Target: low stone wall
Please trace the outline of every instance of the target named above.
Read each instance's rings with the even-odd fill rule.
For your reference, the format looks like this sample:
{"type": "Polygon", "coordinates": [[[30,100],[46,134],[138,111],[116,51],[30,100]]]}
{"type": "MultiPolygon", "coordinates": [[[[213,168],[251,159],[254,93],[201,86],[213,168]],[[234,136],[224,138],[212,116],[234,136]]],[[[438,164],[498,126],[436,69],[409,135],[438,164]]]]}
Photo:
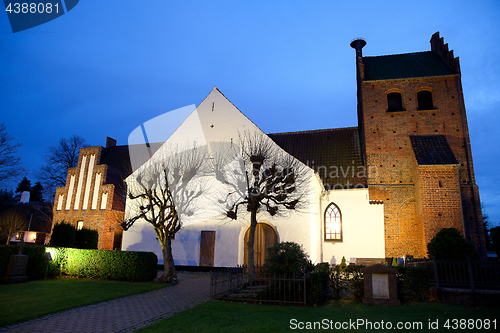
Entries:
{"type": "Polygon", "coordinates": [[[440,288],[432,287],[431,290],[432,299],[439,302],[447,303],[460,304],[468,306],[489,306],[500,307],[500,290],[477,290],[448,288],[440,288]]]}

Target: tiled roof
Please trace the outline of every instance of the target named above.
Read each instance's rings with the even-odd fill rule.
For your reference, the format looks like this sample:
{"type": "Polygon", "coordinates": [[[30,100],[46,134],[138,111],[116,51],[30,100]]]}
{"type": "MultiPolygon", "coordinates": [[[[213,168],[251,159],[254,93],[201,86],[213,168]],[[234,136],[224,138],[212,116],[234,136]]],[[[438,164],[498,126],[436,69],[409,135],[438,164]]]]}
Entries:
{"type": "MultiPolygon", "coordinates": [[[[108,166],[108,170],[106,178],[106,184],[111,184],[115,185],[115,195],[123,195],[125,190],[123,180],[133,172],[130,157],[130,151],[132,148],[134,157],[141,164],[146,162],[150,158],[149,153],[145,150],[143,145],[133,145],[131,146],[125,145],[123,146],[113,146],[103,149],[101,155],[100,164],[105,164],[108,166]]],[[[163,143],[150,143],[151,154],[153,154],[160,148],[163,143]]],[[[113,209],[121,210],[125,207],[117,207],[121,202],[114,200],[113,203],[113,209]]]]}
{"type": "Polygon", "coordinates": [[[357,128],[341,128],[299,132],[268,134],[268,136],[282,148],[296,158],[313,169],[320,176],[326,189],[343,189],[357,186],[355,185],[366,187],[366,177],[358,178],[358,171],[365,170],[357,128]]]}
{"type": "Polygon", "coordinates": [[[369,57],[363,57],[363,61],[365,65],[365,81],[376,80],[423,77],[434,76],[451,75],[458,74],[455,70],[441,59],[438,55],[430,51],[422,52],[392,55],[369,57]]]}
{"type": "Polygon", "coordinates": [[[419,136],[411,135],[410,138],[414,153],[418,164],[421,165],[435,165],[458,164],[458,163],[444,135],[425,135],[419,136]]]}
{"type": "MultiPolygon", "coordinates": [[[[361,173],[365,170],[357,128],[341,128],[298,132],[269,134],[267,135],[282,148],[318,173],[326,189],[343,189],[358,186],[366,187],[366,177],[361,173]]],[[[102,151],[100,164],[107,164],[110,168],[108,175],[107,183],[121,184],[123,173],[130,174],[131,170],[129,151],[129,146],[115,146],[107,148],[102,151]]],[[[160,147],[162,143],[151,144],[153,154],[160,147]]],[[[150,157],[144,156],[144,162],[150,157]]]]}
{"type": "MultiPolygon", "coordinates": [[[[132,172],[132,168],[129,154],[130,148],[139,147],[143,145],[131,145],[133,146],[124,145],[122,146],[113,146],[106,148],[102,150],[100,164],[105,164],[119,171],[124,172],[128,175],[132,172]]],[[[146,151],[143,149],[135,149],[134,152],[134,158],[139,158],[143,163],[147,161],[151,156],[136,156],[140,153],[146,151]]],[[[150,145],[152,155],[160,148],[163,143],[151,143],[150,145]]]]}

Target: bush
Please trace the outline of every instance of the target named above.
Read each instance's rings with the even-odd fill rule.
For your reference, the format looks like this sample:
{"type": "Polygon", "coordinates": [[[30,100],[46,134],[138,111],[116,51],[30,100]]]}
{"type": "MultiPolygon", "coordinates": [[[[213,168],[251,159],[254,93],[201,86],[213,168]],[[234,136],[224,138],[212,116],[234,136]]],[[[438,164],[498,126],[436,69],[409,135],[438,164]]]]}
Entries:
{"type": "Polygon", "coordinates": [[[496,253],[498,258],[500,258],[500,225],[499,227],[495,227],[490,229],[490,236],[492,240],[494,250],[496,253]]]}
{"type": "Polygon", "coordinates": [[[98,247],[98,231],[96,230],[92,230],[87,228],[83,228],[81,229],[76,231],[75,238],[74,246],[79,249],[97,249],[98,247]]]}
{"type": "Polygon", "coordinates": [[[122,252],[118,251],[92,250],[64,248],[47,248],[47,251],[52,253],[53,260],[51,271],[59,272],[70,276],[78,277],[128,281],[150,281],[157,277],[157,258],[155,254],[151,252],[126,251],[122,252]]]}
{"type": "Polygon", "coordinates": [[[307,282],[307,304],[312,305],[319,304],[324,302],[331,297],[330,288],[330,268],[328,263],[318,263],[310,273],[307,282]]]}
{"type": "Polygon", "coordinates": [[[267,249],[268,253],[268,258],[266,259],[261,272],[264,276],[271,277],[275,276],[280,277],[302,277],[307,271],[311,271],[314,267],[309,260],[307,255],[299,244],[291,242],[284,242],[282,243],[276,243],[271,247],[267,249]]]}
{"type": "Polygon", "coordinates": [[[467,260],[468,257],[473,260],[478,260],[479,258],[475,252],[473,245],[465,240],[457,229],[453,228],[442,228],[427,245],[428,253],[430,259],[434,257],[439,260],[467,260]]]}
{"type": "Polygon", "coordinates": [[[361,300],[364,295],[364,280],[363,275],[361,271],[362,266],[352,265],[344,266],[342,264],[331,267],[331,277],[333,292],[333,298],[339,299],[346,294],[351,296],[357,300],[361,300]]]}
{"type": "Polygon", "coordinates": [[[355,299],[359,301],[363,300],[364,294],[364,279],[363,274],[360,270],[365,266],[359,265],[350,265],[345,268],[345,277],[347,282],[346,285],[346,292],[350,295],[355,299]]]}
{"type": "MultiPolygon", "coordinates": [[[[45,274],[47,262],[45,259],[45,246],[33,246],[24,244],[22,254],[28,256],[28,263],[26,271],[26,276],[27,274],[29,280],[41,279],[45,277],[45,274]]],[[[19,252],[19,245],[4,245],[0,247],[0,276],[2,277],[6,274],[11,254],[12,255],[17,255],[19,252]]]]}
{"type": "Polygon", "coordinates": [[[50,243],[50,246],[55,247],[75,247],[75,242],[76,230],[75,226],[64,221],[55,224],[52,231],[50,243]]]}
{"type": "Polygon", "coordinates": [[[431,270],[425,267],[395,267],[398,271],[397,278],[397,283],[398,299],[403,303],[409,300],[419,300],[423,301],[427,300],[427,292],[430,286],[429,283],[429,279],[431,276],[431,270]]]}

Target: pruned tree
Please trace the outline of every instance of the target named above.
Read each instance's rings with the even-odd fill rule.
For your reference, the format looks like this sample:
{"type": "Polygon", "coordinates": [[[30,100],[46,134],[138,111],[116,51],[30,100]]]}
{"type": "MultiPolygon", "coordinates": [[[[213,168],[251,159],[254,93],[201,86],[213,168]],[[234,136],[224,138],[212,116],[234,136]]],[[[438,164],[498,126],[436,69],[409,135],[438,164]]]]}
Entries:
{"type": "Polygon", "coordinates": [[[6,126],[4,123],[0,123],[0,181],[8,180],[16,177],[23,173],[25,170],[21,165],[21,156],[18,150],[22,145],[22,143],[13,143],[14,138],[8,134],[6,126]]]}
{"type": "Polygon", "coordinates": [[[23,204],[19,204],[9,208],[5,210],[0,213],[0,233],[2,238],[6,237],[6,244],[9,245],[11,237],[17,232],[26,229],[28,225],[29,221],[29,217],[23,204]]]}
{"type": "Polygon", "coordinates": [[[239,143],[230,151],[238,167],[228,169],[224,160],[221,164],[221,159],[214,158],[217,179],[227,185],[230,190],[226,198],[219,201],[232,202],[225,212],[227,217],[236,220],[242,210],[250,213],[250,226],[247,246],[248,252],[248,261],[249,277],[252,282],[255,276],[254,249],[255,232],[257,225],[257,215],[262,212],[271,216],[285,216],[294,211],[299,211],[307,206],[308,200],[310,172],[306,166],[283,150],[264,134],[259,132],[252,133],[245,132],[239,136],[239,143]],[[221,171],[223,166],[226,171],[221,171]]]}
{"type": "Polygon", "coordinates": [[[61,187],[65,186],[66,179],[68,168],[72,168],[77,166],[80,148],[88,147],[88,145],[83,137],[76,135],[74,135],[67,139],[65,138],[60,139],[59,144],[56,146],[49,147],[47,152],[43,157],[45,164],[36,173],[36,175],[45,186],[46,190],[53,192],[56,187],[61,187]]]}
{"type": "Polygon", "coordinates": [[[170,155],[166,157],[155,156],[126,179],[128,200],[125,220],[122,224],[123,229],[127,230],[138,221],[144,221],[152,225],[162,250],[164,265],[164,274],[159,278],[159,282],[170,282],[176,279],[174,260],[172,253],[171,242],[175,235],[181,228],[184,220],[194,215],[204,208],[199,204],[199,200],[209,187],[207,174],[208,166],[205,149],[197,148],[185,149],[169,149],[170,155]]]}

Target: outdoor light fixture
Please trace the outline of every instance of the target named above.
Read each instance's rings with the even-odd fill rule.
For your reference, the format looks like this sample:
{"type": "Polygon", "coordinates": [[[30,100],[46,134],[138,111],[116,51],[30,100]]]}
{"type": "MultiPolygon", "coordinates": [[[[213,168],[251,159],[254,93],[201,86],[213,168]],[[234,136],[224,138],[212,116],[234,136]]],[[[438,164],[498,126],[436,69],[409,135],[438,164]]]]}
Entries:
{"type": "Polygon", "coordinates": [[[45,259],[47,260],[47,264],[46,269],[45,279],[47,279],[48,269],[50,261],[52,261],[53,260],[50,252],[46,252],[45,255],[45,259]]]}

